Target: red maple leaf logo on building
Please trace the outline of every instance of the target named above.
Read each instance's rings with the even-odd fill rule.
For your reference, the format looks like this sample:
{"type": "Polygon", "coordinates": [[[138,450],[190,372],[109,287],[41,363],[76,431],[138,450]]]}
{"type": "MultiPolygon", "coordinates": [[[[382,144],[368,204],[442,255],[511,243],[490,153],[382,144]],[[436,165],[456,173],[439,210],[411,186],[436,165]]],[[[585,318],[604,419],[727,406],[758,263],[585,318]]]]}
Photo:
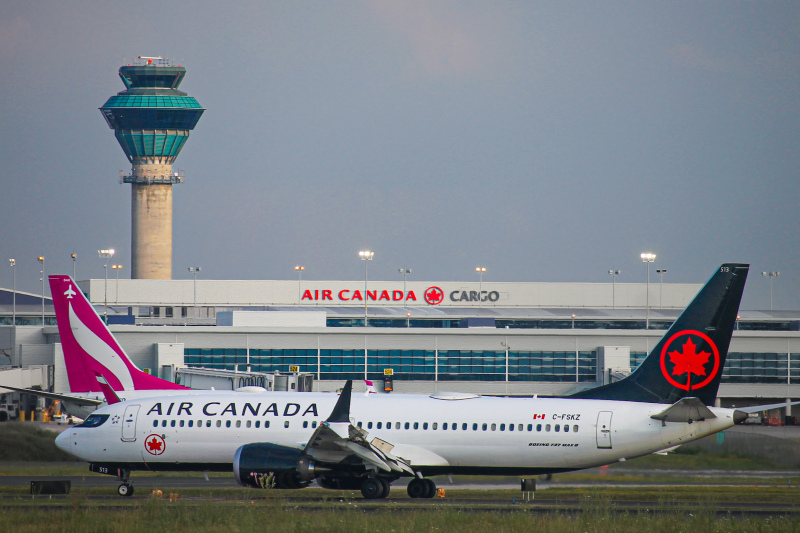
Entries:
{"type": "Polygon", "coordinates": [[[154,451],[161,451],[162,447],[162,442],[157,439],[154,436],[153,439],[147,442],[148,446],[148,447],[151,452],[154,451]]]}
{"type": "Polygon", "coordinates": [[[425,301],[431,305],[435,305],[439,304],[443,300],[444,294],[442,290],[438,287],[431,287],[426,290],[424,295],[425,301]]]}
{"type": "Polygon", "coordinates": [[[708,362],[711,354],[705,351],[697,352],[696,350],[697,346],[692,342],[691,338],[688,338],[682,349],[682,352],[674,351],[668,353],[670,360],[674,365],[672,375],[678,375],[687,374],[687,379],[691,373],[700,376],[706,376],[705,366],[708,362]]]}

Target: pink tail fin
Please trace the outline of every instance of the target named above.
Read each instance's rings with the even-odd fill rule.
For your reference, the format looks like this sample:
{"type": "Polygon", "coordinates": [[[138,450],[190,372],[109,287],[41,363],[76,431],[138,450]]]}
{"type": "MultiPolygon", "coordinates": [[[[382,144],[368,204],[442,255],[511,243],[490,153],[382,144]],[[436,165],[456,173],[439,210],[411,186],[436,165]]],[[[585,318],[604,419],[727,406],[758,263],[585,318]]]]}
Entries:
{"type": "Polygon", "coordinates": [[[100,392],[101,389],[95,377],[96,372],[104,376],[113,390],[149,390],[186,389],[181,386],[145,373],[134,365],[74,281],[69,276],[53,275],[49,279],[71,392],[100,392]]]}

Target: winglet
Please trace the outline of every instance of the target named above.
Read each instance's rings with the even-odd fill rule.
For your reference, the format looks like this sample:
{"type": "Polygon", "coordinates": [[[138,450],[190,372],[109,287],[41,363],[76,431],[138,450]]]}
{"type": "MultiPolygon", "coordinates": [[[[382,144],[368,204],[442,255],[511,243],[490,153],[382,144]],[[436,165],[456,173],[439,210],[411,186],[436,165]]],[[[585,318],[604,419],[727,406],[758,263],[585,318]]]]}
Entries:
{"type": "Polygon", "coordinates": [[[110,405],[117,403],[121,401],[109,384],[105,377],[101,373],[94,371],[99,386],[105,397],[107,404],[110,405]]]}
{"type": "Polygon", "coordinates": [[[349,422],[349,416],[352,387],[352,380],[347,380],[345,385],[333,410],[327,420],[327,422],[333,423],[338,422],[349,422]]]}

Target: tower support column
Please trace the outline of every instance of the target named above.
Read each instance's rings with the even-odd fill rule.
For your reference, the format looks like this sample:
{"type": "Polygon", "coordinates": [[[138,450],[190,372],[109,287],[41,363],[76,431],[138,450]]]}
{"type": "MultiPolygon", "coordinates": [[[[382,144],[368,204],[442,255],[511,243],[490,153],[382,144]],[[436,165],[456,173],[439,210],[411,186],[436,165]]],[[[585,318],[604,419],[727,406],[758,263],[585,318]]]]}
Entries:
{"type": "Polygon", "coordinates": [[[170,176],[172,169],[171,165],[134,165],[132,174],[131,217],[131,275],[132,279],[172,279],[172,184],[163,177],[170,176]]]}

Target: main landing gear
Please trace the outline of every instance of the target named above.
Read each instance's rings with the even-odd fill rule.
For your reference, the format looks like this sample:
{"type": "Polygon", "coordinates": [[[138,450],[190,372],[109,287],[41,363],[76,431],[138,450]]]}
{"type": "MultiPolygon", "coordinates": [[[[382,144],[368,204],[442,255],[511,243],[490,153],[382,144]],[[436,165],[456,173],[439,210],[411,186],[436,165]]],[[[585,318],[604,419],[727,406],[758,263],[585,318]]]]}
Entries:
{"type": "Polygon", "coordinates": [[[360,491],[365,499],[384,499],[389,495],[390,485],[388,481],[379,477],[367,477],[362,482],[360,491]]]}
{"type": "Polygon", "coordinates": [[[433,498],[437,492],[436,484],[431,480],[426,478],[414,478],[408,483],[407,491],[410,498],[433,498]]]}

